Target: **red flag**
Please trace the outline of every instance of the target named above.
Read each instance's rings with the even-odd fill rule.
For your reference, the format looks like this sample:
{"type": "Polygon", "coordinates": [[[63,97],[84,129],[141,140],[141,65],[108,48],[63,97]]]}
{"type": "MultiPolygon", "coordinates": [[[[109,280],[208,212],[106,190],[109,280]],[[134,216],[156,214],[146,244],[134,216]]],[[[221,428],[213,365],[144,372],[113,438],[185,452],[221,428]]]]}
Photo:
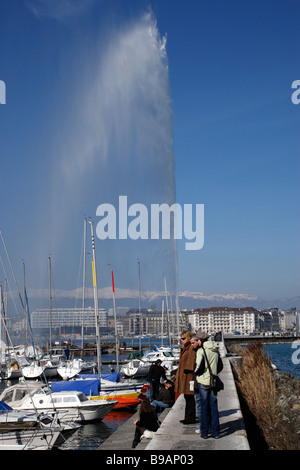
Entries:
{"type": "Polygon", "coordinates": [[[114,280],[113,271],[111,271],[112,277],[112,289],[114,293],[114,280]]]}

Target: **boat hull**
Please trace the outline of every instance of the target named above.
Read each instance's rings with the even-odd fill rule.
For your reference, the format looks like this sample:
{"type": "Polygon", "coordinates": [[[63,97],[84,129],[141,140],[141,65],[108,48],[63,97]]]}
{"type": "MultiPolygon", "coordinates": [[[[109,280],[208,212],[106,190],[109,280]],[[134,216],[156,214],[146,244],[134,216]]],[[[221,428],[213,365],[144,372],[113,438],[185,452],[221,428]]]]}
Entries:
{"type": "Polygon", "coordinates": [[[125,376],[129,378],[138,377],[145,377],[148,375],[151,364],[150,363],[146,363],[140,360],[132,360],[122,367],[121,371],[125,376]]]}
{"type": "MultiPolygon", "coordinates": [[[[80,423],[85,422],[102,420],[114,407],[116,404],[116,400],[111,400],[106,403],[101,402],[98,406],[93,406],[93,404],[82,407],[72,407],[60,405],[59,403],[55,403],[55,410],[57,414],[58,418],[62,423],[67,422],[75,422],[80,423]]],[[[34,400],[36,409],[40,412],[47,413],[53,411],[53,407],[44,407],[38,403],[34,400]]],[[[23,408],[21,409],[29,411],[31,408],[23,408]]]]}
{"type": "Polygon", "coordinates": [[[0,450],[49,450],[62,444],[63,438],[61,434],[59,429],[39,429],[34,431],[30,430],[22,430],[0,433],[0,450]]]}
{"type": "Polygon", "coordinates": [[[141,402],[139,398],[127,396],[106,396],[108,395],[103,396],[99,395],[101,396],[96,396],[90,397],[94,400],[108,400],[108,401],[112,400],[116,400],[118,403],[115,405],[114,410],[119,410],[123,409],[134,408],[138,406],[141,402]]]}

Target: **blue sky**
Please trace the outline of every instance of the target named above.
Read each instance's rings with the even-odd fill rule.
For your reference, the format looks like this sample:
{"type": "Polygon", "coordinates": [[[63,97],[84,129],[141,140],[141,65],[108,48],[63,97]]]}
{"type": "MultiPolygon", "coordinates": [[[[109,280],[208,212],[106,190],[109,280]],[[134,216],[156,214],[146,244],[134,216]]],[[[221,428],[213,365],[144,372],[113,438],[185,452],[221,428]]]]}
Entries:
{"type": "MultiPolygon", "coordinates": [[[[205,204],[205,244],[200,251],[185,251],[184,240],[178,242],[178,270],[179,290],[216,294],[243,293],[268,299],[299,296],[299,194],[299,140],[300,106],[291,103],[292,81],[300,79],[298,55],[300,4],[294,1],[247,1],[158,0],[150,2],[142,0],[51,0],[0,0],[0,79],[6,83],[6,105],[0,105],[1,203],[0,226],[20,284],[22,280],[22,260],[26,261],[27,283],[33,289],[47,289],[47,258],[52,256],[56,289],[76,289],[82,237],[83,217],[87,215],[95,220],[96,209],[100,202],[116,202],[116,196],[127,191],[133,202],[143,202],[143,196],[169,197],[164,168],[160,168],[158,158],[154,166],[141,160],[122,160],[122,151],[137,143],[134,134],[127,143],[131,122],[126,110],[134,108],[139,113],[140,129],[146,139],[147,127],[142,127],[152,99],[156,99],[166,128],[150,128],[151,146],[158,131],[157,146],[162,145],[172,123],[176,195],[179,204],[205,204]],[[155,44],[166,35],[168,74],[143,41],[146,26],[141,19],[150,8],[159,35],[155,44]],[[133,67],[140,67],[149,91],[148,99],[134,94],[128,84],[133,67]],[[94,160],[86,160],[82,168],[81,150],[95,154],[107,137],[107,148],[115,148],[101,168],[94,160]],[[123,101],[122,115],[110,107],[109,92],[113,100],[118,92],[124,101],[122,86],[128,86],[128,103],[123,101]],[[105,125],[100,140],[98,123],[99,103],[107,110],[107,123],[112,134],[108,139],[105,125]],[[127,41],[139,54],[137,62],[126,55],[127,41]],[[114,71],[109,90],[106,69],[114,71]],[[67,166],[70,182],[63,180],[62,173],[67,166]],[[111,143],[114,128],[119,132],[117,142],[111,143]],[[101,83],[106,83],[106,97],[102,97],[101,83]],[[170,85],[171,104],[169,108],[167,77],[170,85]],[[115,58],[124,59],[119,68],[115,58]],[[71,169],[77,172],[71,181],[71,169]]],[[[141,260],[144,289],[163,288],[164,264],[174,268],[169,245],[160,244],[158,248],[121,241],[103,244],[96,240],[101,286],[109,285],[109,264],[114,266],[118,286],[125,289],[135,287],[137,258],[141,260]],[[158,279],[156,286],[150,279],[158,279]]],[[[6,259],[1,246],[1,256],[6,259]]]]}

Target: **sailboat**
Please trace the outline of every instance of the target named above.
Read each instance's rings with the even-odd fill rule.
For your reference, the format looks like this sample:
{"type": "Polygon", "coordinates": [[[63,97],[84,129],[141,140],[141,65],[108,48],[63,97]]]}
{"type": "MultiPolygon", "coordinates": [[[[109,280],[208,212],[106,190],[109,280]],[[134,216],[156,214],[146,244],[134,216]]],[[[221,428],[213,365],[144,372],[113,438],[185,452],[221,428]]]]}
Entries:
{"type": "Polygon", "coordinates": [[[52,362],[51,352],[52,342],[52,329],[51,306],[51,259],[52,258],[48,257],[49,269],[49,320],[50,338],[49,343],[50,341],[50,357],[38,360],[36,357],[30,364],[22,368],[23,376],[27,379],[37,379],[43,376],[47,378],[57,375],[57,365],[52,362]]]}
{"type": "MultiPolygon", "coordinates": [[[[97,366],[96,362],[87,362],[80,358],[76,357],[71,359],[64,360],[59,366],[57,370],[58,375],[64,380],[68,380],[73,378],[77,376],[82,372],[92,372],[97,366]]],[[[84,324],[85,302],[85,288],[86,266],[86,237],[87,221],[85,217],[84,221],[83,254],[83,288],[82,311],[82,315],[81,338],[82,342],[81,346],[82,352],[84,348],[84,324]]]]}
{"type": "Polygon", "coordinates": [[[73,378],[79,375],[81,372],[85,364],[83,360],[80,358],[74,358],[70,360],[68,360],[64,363],[63,363],[57,368],[57,372],[60,377],[64,380],[68,380],[73,378]]]}

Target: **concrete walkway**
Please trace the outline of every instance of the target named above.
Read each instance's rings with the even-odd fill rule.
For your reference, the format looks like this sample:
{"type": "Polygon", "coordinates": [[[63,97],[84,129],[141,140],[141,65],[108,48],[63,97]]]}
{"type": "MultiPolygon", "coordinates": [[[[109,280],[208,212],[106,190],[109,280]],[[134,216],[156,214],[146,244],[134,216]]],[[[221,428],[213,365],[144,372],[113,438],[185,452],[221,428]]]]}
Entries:
{"type": "Polygon", "coordinates": [[[224,390],[218,393],[218,402],[220,421],[220,435],[219,439],[209,438],[203,440],[199,434],[195,434],[195,430],[199,428],[199,423],[191,425],[184,425],[179,421],[184,418],[185,402],[183,395],[179,397],[170,411],[164,420],[161,426],[147,446],[145,450],[250,450],[243,419],[229,361],[227,358],[223,358],[224,368],[220,375],[220,377],[224,383],[224,390]]]}
{"type": "Polygon", "coordinates": [[[225,349],[220,349],[224,367],[220,377],[224,383],[224,390],[218,393],[218,403],[220,419],[220,436],[218,440],[211,437],[203,440],[199,434],[195,434],[195,430],[199,428],[199,423],[188,425],[184,425],[180,422],[184,417],[185,401],[183,395],[179,396],[172,408],[165,411],[161,416],[162,424],[152,439],[143,439],[135,449],[131,449],[134,432],[134,426],[133,421],[136,415],[132,417],[106,440],[99,448],[99,450],[133,450],[145,450],[149,451],[158,450],[184,451],[203,450],[250,450],[242,414],[229,359],[226,357],[225,349]]]}

